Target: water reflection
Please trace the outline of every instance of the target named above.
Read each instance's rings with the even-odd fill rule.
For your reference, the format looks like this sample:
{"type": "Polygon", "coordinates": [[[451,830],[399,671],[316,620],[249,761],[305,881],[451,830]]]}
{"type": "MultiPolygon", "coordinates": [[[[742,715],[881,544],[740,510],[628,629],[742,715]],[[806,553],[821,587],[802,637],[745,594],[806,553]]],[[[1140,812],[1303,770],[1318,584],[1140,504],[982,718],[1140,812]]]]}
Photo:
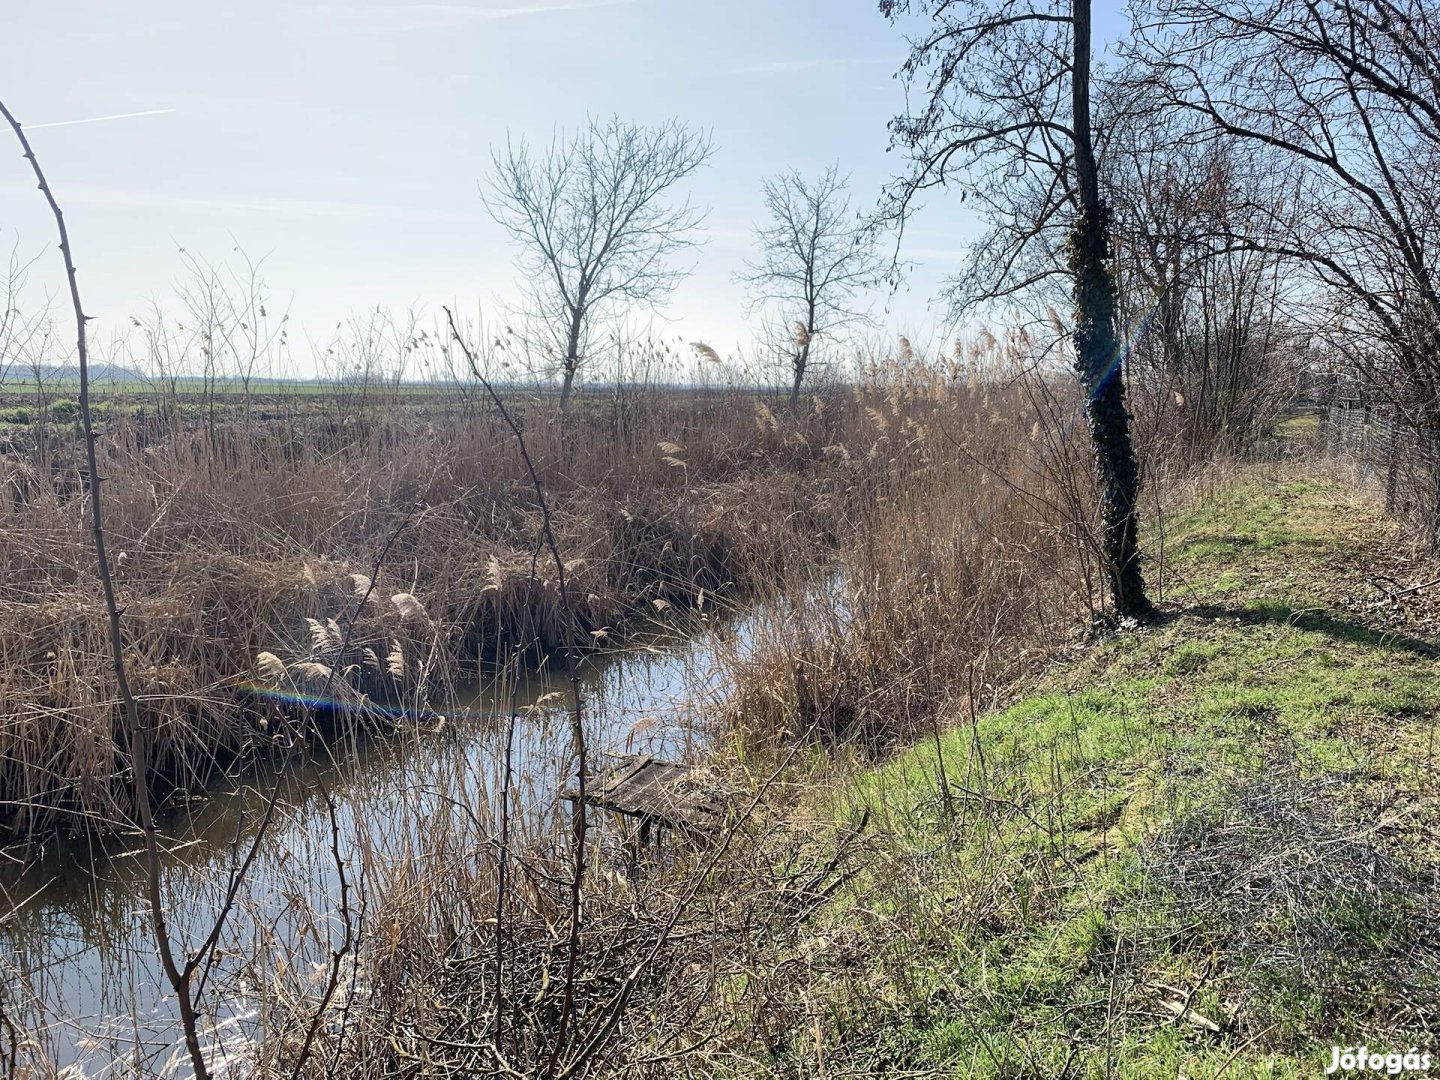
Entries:
{"type": "MultiPolygon", "coordinates": [[[[560,812],[555,793],[569,780],[571,679],[554,668],[528,673],[519,683],[494,682],[470,688],[438,730],[415,731],[337,748],[334,760],[286,768],[253,767],[204,795],[167,807],[161,821],[166,851],[161,881],[174,939],[193,943],[207,932],[233,868],[255,835],[272,792],[278,791],[274,813],[224,947],[261,957],[279,939],[308,933],[286,921],[297,912],[334,912],[339,888],[323,786],[335,797],[342,852],[416,850],[416,832],[438,816],[468,813],[492,804],[499,787],[506,722],[513,706],[519,717],[513,749],[516,800],[534,815],[560,812]]],[[[116,1047],[138,1047],[148,1068],[185,1067],[176,1050],[174,1005],[159,966],[146,914],[144,861],[137,836],[123,836],[105,845],[51,842],[34,851],[7,853],[0,870],[0,966],[6,1011],[45,1031],[59,1062],[107,1061],[116,1047]]],[[[748,641],[754,616],[647,634],[621,651],[588,661],[581,672],[587,732],[594,761],[604,752],[647,752],[681,758],[705,741],[705,722],[720,691],[715,654],[720,642],[748,641]]],[[[239,999],[226,1002],[236,1029],[253,1029],[256,1008],[239,999]]],[[[312,954],[325,956],[328,929],[310,927],[312,954]]]]}

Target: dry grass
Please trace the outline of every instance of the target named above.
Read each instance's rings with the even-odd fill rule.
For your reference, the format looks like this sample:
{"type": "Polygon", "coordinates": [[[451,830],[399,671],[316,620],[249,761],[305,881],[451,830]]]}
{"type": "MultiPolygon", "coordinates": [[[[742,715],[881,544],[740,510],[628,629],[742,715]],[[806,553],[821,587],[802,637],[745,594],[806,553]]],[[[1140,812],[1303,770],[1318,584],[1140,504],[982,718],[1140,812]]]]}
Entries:
{"type": "Polygon", "coordinates": [[[1071,438],[1073,407],[1050,396],[1050,386],[1026,380],[970,387],[971,406],[962,412],[932,405],[950,392],[943,375],[926,376],[922,370],[891,372],[886,394],[865,409],[888,460],[886,470],[870,479],[869,497],[834,565],[788,590],[801,601],[763,627],[745,655],[733,658],[734,692],[727,703],[727,724],[748,746],[781,746],[809,737],[837,752],[874,756],[931,732],[935,724],[996,704],[1018,676],[1073,640],[1101,607],[1094,557],[1093,495],[1083,439],[1071,438]]]}
{"type": "MultiPolygon", "coordinates": [[[[863,954],[863,938],[846,929],[832,940],[813,920],[874,851],[854,820],[830,824],[790,816],[813,774],[831,776],[852,755],[870,760],[985,709],[1098,611],[1088,459],[1066,394],[1037,379],[1008,377],[999,345],[988,375],[930,367],[912,354],[872,367],[857,385],[818,393],[794,413],[741,392],[647,394],[559,415],[542,402],[514,401],[551,504],[581,633],[615,645],[637,617],[769,592],[772,615],[725,661],[729,695],[715,726],[740,803],[726,833],[700,849],[672,845],[635,878],[623,835],[604,823],[593,833],[577,981],[564,980],[569,854],[546,795],[498,811],[495,762],[424,782],[451,797],[351,806],[356,823],[342,856],[362,888],[345,920],[358,931],[303,1071],[320,1075],[543,1073],[552,1054],[560,1072],[671,1076],[677,1060],[745,1073],[786,1054],[798,1031],[829,1038],[829,1006],[796,997],[798,974],[863,954]]],[[[142,692],[166,773],[185,786],[310,714],[296,704],[256,703],[251,685],[268,681],[301,697],[339,672],[348,699],[405,704],[412,716],[444,701],[447,683],[471,663],[533,656],[563,644],[567,619],[547,560],[536,556],[540,517],[508,432],[467,399],[418,403],[382,396],[317,401],[215,429],[119,417],[108,438],[112,548],[127,555],[120,577],[134,670],[166,669],[176,693],[142,692]],[[357,587],[393,535],[371,602],[357,610],[357,587]]],[[[26,793],[11,827],[36,831],[80,819],[129,820],[121,732],[116,732],[78,502],[62,483],[31,492],[0,520],[0,559],[29,583],[3,615],[18,678],[5,687],[12,789],[26,793]],[[41,683],[45,663],[60,659],[84,681],[41,683]],[[66,687],[90,686],[92,697],[82,725],[66,687]],[[49,603],[64,619],[33,618],[49,603]]],[[[255,1005],[242,1027],[259,1040],[260,1074],[290,1075],[320,999],[338,928],[335,896],[317,896],[302,867],[329,859],[323,838],[283,876],[258,879],[249,889],[291,897],[281,917],[249,901],[205,997],[212,1048],[235,1044],[237,1002],[255,1005]]]]}
{"type": "MultiPolygon", "coordinates": [[[[404,1076],[422,1069],[434,1076],[541,1075],[549,1055],[557,1053],[559,1075],[603,1075],[616,1070],[637,1076],[665,1077],[698,1049],[737,1046],[737,1034],[757,1024],[773,1026],[791,1006],[752,963],[802,940],[808,915],[842,880],[856,851],[842,830],[799,829],[759,806],[746,806],[712,847],[670,846],[665,860],[632,877],[614,871],[619,862],[602,858],[589,886],[574,1024],[562,1039],[565,890],[565,858],[532,849],[511,864],[518,877],[497,942],[494,837],[473,826],[429,833],[416,858],[390,865],[383,896],[368,914],[377,928],[357,960],[355,981],[333,1013],[318,1053],[328,1064],[312,1074],[348,1077],[404,1076]]],[[[261,1053],[261,1067],[288,1076],[301,1019],[314,1007],[316,986],[302,983],[268,1001],[267,1020],[274,1034],[261,1053]]]]}
{"type": "MultiPolygon", "coordinates": [[[[268,680],[303,698],[331,667],[380,704],[443,705],[448,684],[468,665],[562,646],[564,619],[548,561],[535,558],[539,516],[508,431],[471,397],[337,391],[196,415],[171,401],[113,404],[102,444],[111,547],[125,615],[126,647],[141,707],[153,734],[155,780],[190,788],[264,737],[250,687],[268,680]],[[372,604],[356,613],[355,575],[369,576],[375,556],[394,535],[372,604]],[[352,656],[340,657],[311,631],[312,622],[341,635],[354,619],[352,656]],[[426,617],[408,619],[388,598],[413,595],[426,617]]],[[[547,403],[516,397],[515,406],[552,505],[583,632],[603,631],[612,645],[635,614],[688,607],[700,596],[736,600],[828,555],[839,539],[877,532],[867,557],[906,561],[907,604],[886,609],[909,626],[870,624],[873,642],[913,640],[937,605],[959,605],[968,621],[1046,618],[1040,595],[1023,587],[1028,559],[1059,559],[1055,521],[1036,527],[1033,504],[998,480],[1030,449],[1037,418],[1023,393],[896,367],[874,371],[864,387],[816,394],[799,412],[777,411],[745,391],[648,392],[586,403],[564,418],[547,403]],[[1002,613],[991,602],[1019,584],[1002,613]]],[[[70,429],[52,427],[0,456],[10,497],[0,507],[0,664],[0,831],[16,837],[56,829],[106,829],[131,819],[125,740],[114,701],[70,429]]],[[[984,648],[974,637],[954,642],[958,656],[984,648]]],[[[778,729],[809,721],[777,715],[763,722],[778,729]]],[[[852,574],[865,590],[888,583],[852,574]]]]}

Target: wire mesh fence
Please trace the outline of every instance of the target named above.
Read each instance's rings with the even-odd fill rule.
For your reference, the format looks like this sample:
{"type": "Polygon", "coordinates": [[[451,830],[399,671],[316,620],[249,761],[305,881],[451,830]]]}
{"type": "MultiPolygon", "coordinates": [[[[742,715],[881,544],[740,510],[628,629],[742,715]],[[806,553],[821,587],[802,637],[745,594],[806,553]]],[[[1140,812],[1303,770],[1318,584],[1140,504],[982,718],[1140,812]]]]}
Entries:
{"type": "Polygon", "coordinates": [[[1384,491],[1386,513],[1400,521],[1415,538],[1433,544],[1440,540],[1440,443],[1435,434],[1422,429],[1398,415],[1393,409],[1359,400],[1341,398],[1320,408],[1319,439],[1323,452],[1352,464],[1361,482],[1377,485],[1384,491]]]}

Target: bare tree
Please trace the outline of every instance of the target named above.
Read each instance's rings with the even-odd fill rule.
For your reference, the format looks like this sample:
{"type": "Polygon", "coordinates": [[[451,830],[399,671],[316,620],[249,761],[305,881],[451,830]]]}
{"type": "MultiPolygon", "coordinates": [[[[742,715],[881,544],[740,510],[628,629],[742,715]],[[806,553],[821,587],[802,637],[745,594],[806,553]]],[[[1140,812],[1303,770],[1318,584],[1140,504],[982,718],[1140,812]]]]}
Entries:
{"type": "Polygon", "coordinates": [[[628,124],[616,119],[592,122],[571,138],[558,137],[537,157],[523,140],[494,153],[486,206],[520,250],[525,315],[529,323],[533,347],[558,367],[562,386],[561,405],[567,405],[600,319],[622,304],[655,305],[664,299],[689,270],[675,267],[673,257],[697,244],[704,213],[686,200],[675,204],[668,199],[674,187],[697,171],[713,152],[710,139],[675,120],[653,128],[628,124]]]}
{"type": "Polygon", "coordinates": [[[797,404],[816,338],[869,317],[856,303],[857,295],[883,281],[885,267],[877,251],[875,234],[856,217],[846,193],[847,181],[832,164],[813,181],[792,170],[767,179],[764,184],[765,223],[757,225],[755,234],[761,257],[737,276],[750,293],[751,311],[763,306],[778,312],[784,330],[782,335],[792,374],[791,407],[797,404]]]}
{"type": "Polygon", "coordinates": [[[1100,99],[1104,137],[1101,182],[1114,209],[1114,262],[1127,377],[1141,403],[1142,445],[1162,445],[1190,460],[1202,460],[1216,453],[1236,453],[1268,434],[1297,391],[1300,371],[1300,316],[1308,305],[1287,264],[1270,252],[1232,242],[1238,235],[1256,240],[1279,235],[1281,192],[1292,170],[1273,153],[1241,154],[1235,144],[1197,137],[1203,125],[1181,111],[1164,108],[1147,95],[1140,102],[1112,86],[1100,99]]]}
{"type": "Polygon", "coordinates": [[[880,12],[895,21],[913,13],[929,20],[924,33],[911,40],[911,53],[901,73],[912,90],[921,90],[920,107],[891,121],[893,141],[910,153],[912,168],[893,191],[893,211],[902,220],[919,194],[964,178],[988,213],[993,229],[975,250],[970,269],[954,283],[953,300],[958,310],[1022,294],[1065,274],[1076,308],[1072,340],[1100,489],[1101,547],[1115,610],[1122,616],[1144,617],[1151,614],[1138,556],[1138,466],[1132,445],[1116,321],[1116,292],[1111,266],[1110,212],[1101,190],[1091,111],[1091,3],[1081,0],[880,0],[880,12]]]}
{"type": "MultiPolygon", "coordinates": [[[[1133,58],[1144,66],[1169,107],[1186,109],[1204,123],[1207,137],[1288,159],[1295,183],[1270,201],[1275,227],[1261,237],[1248,232],[1230,237],[1232,246],[1270,252],[1307,274],[1330,316],[1313,327],[1329,351],[1341,355],[1430,447],[1440,446],[1440,214],[1432,181],[1440,164],[1440,18],[1429,0],[1156,0],[1152,23],[1140,28],[1133,58]]],[[[1433,543],[1440,547],[1440,462],[1437,458],[1433,543]]]]}

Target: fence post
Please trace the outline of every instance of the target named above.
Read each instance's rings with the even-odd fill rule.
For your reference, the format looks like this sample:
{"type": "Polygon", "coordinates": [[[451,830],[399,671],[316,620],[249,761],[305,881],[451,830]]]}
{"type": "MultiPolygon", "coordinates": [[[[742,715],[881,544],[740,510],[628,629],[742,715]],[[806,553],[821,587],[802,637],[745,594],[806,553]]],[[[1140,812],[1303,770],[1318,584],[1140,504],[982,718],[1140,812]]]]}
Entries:
{"type": "Polygon", "coordinates": [[[1425,464],[1430,471],[1433,500],[1431,514],[1430,534],[1427,538],[1432,551],[1440,550],[1440,458],[1437,458],[1437,441],[1440,441],[1440,435],[1432,425],[1426,424],[1420,433],[1421,453],[1425,464]]]}
{"type": "Polygon", "coordinates": [[[1387,422],[1389,434],[1387,449],[1386,484],[1385,495],[1385,513],[1389,516],[1394,516],[1396,509],[1398,490],[1399,424],[1393,411],[1387,422]]]}

